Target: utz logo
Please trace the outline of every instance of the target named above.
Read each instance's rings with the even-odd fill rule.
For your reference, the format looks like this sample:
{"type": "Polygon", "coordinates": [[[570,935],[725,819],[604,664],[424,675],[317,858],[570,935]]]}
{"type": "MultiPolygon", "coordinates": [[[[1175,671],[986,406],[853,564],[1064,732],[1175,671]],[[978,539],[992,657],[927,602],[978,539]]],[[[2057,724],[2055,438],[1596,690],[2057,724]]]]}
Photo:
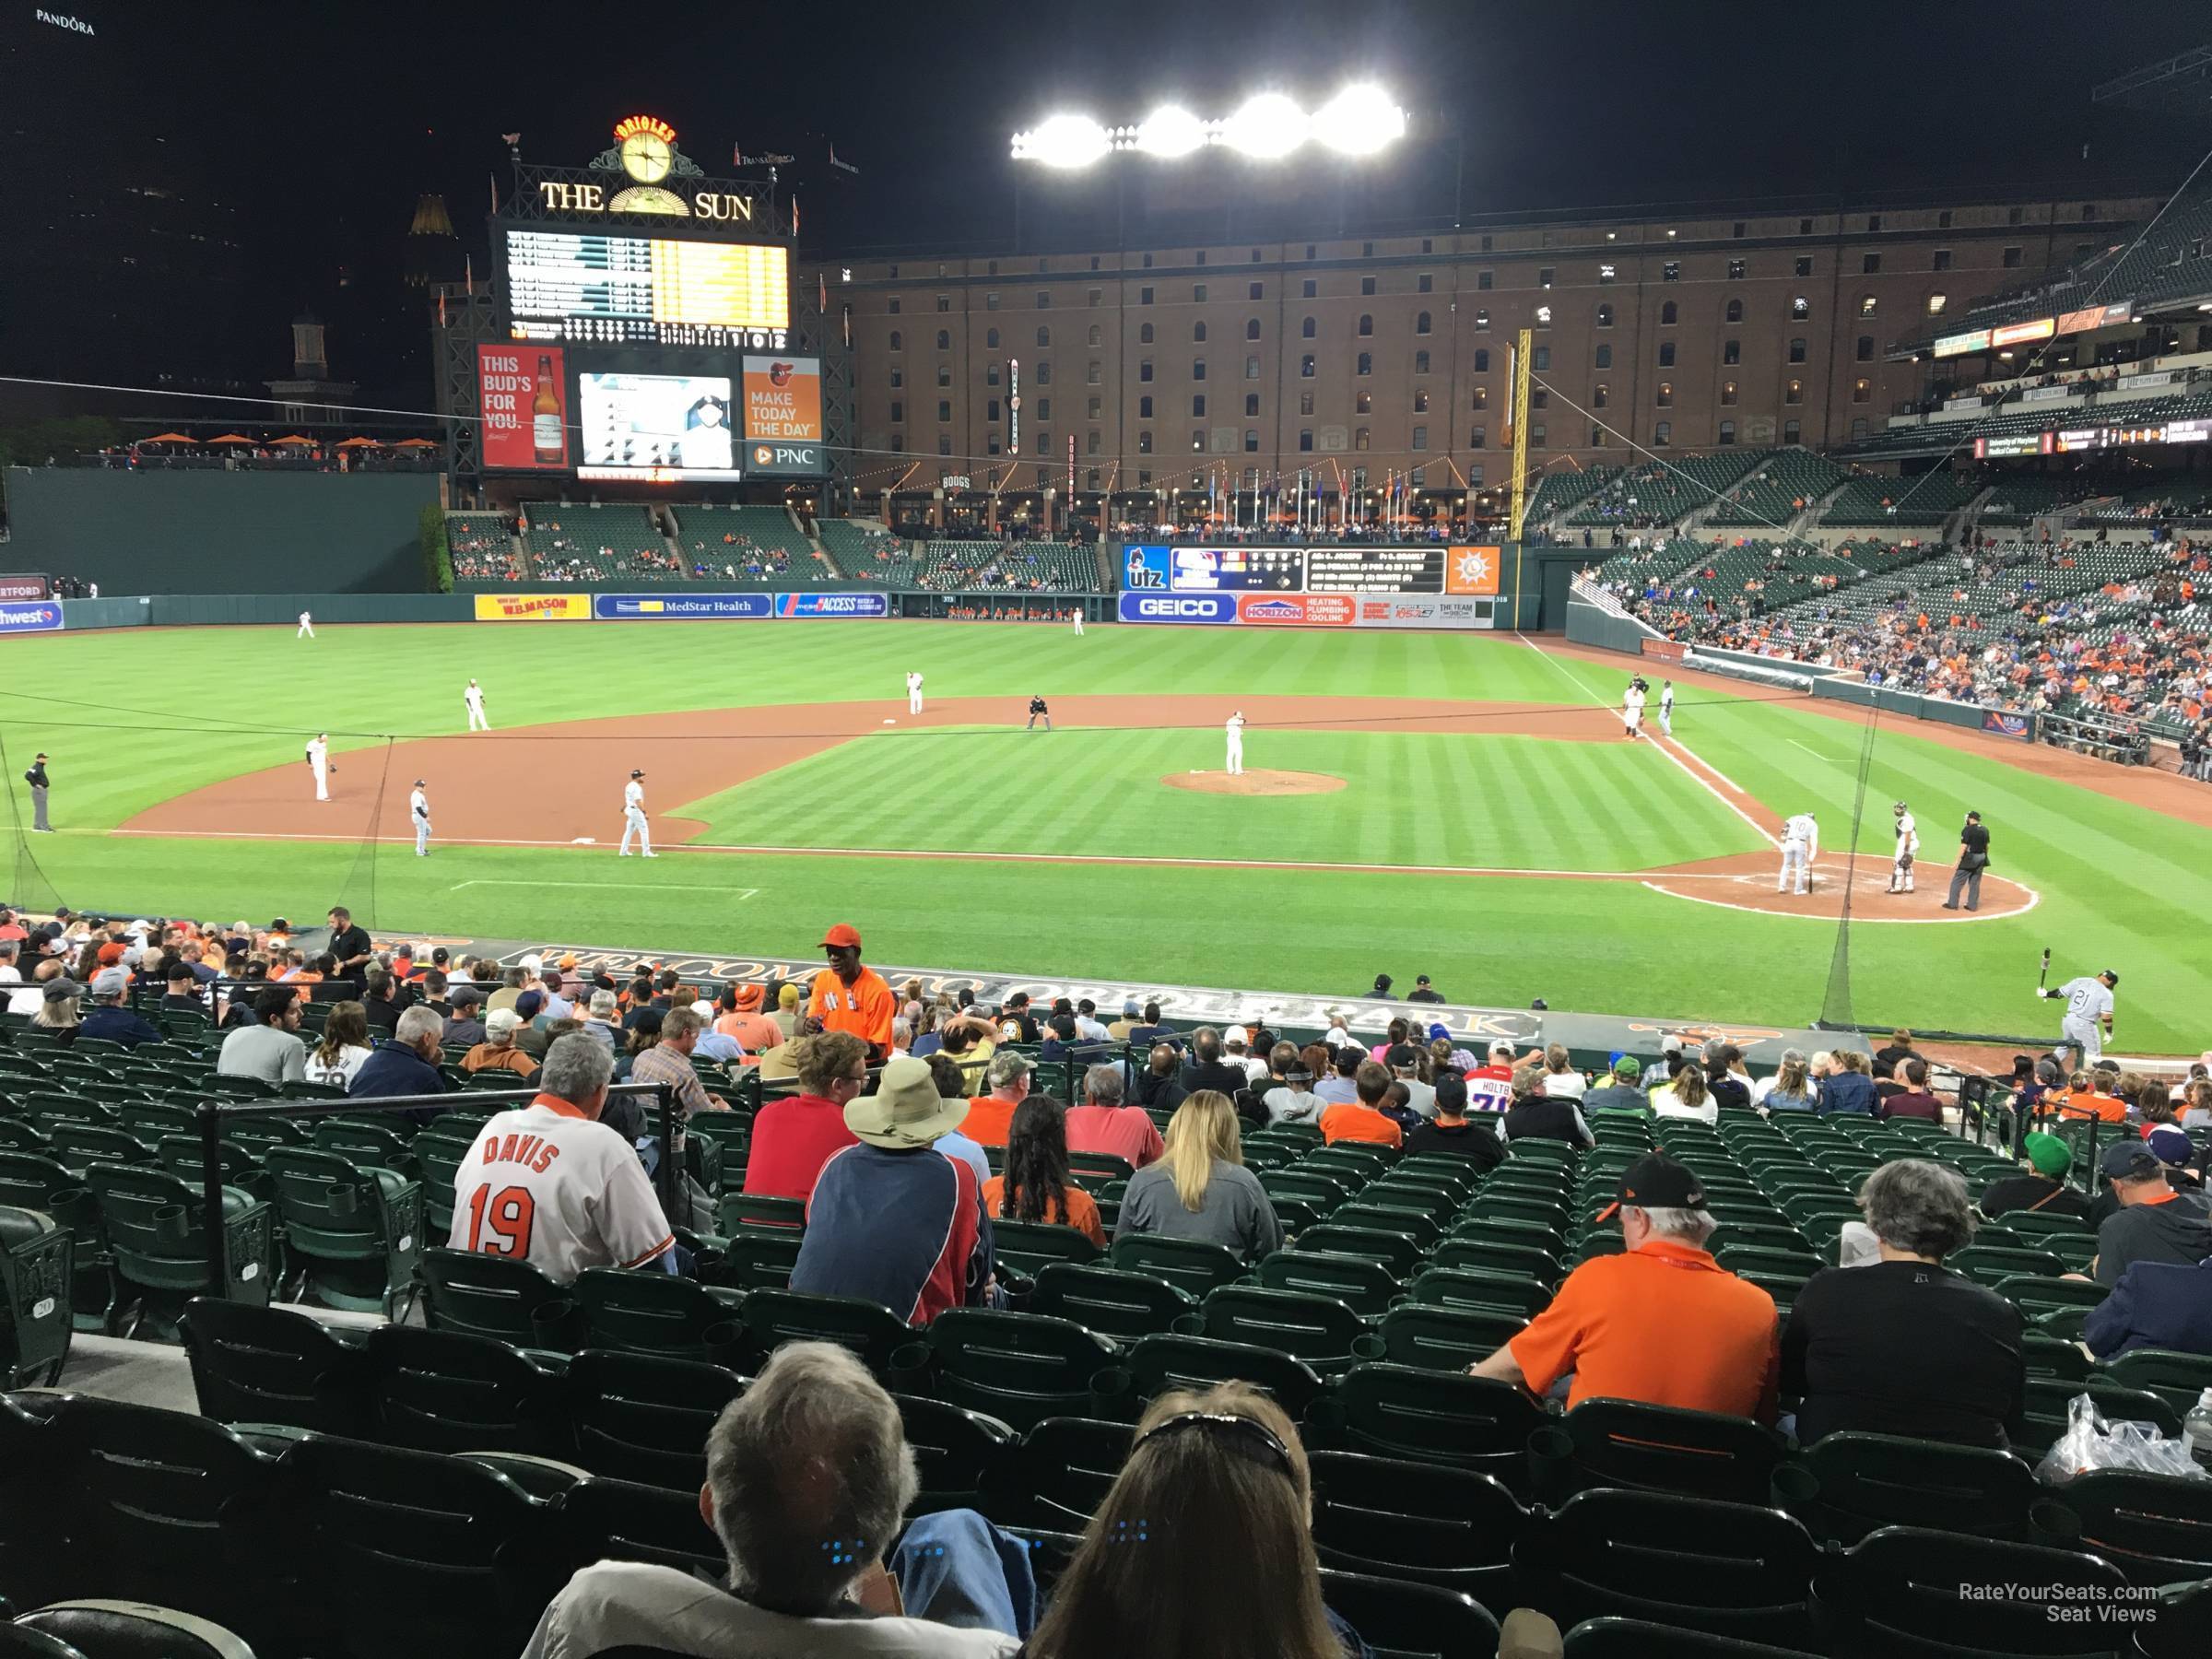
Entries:
{"type": "Polygon", "coordinates": [[[1125,587],[1131,591],[1159,591],[1167,588],[1167,578],[1164,567],[1164,550],[1132,547],[1127,551],[1125,587]]]}

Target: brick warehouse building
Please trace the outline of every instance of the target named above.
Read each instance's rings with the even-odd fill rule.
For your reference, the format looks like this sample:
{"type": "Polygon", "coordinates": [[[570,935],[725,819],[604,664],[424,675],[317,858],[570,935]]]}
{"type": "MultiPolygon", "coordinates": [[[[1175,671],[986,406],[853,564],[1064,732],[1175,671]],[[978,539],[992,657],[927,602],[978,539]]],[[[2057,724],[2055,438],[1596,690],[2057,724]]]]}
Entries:
{"type": "Polygon", "coordinates": [[[1628,460],[1620,430],[1658,452],[1792,442],[1824,448],[1879,430],[1888,415],[1924,392],[1925,365],[1883,362],[1885,347],[1980,297],[2107,246],[2159,204],[2136,194],[1831,210],[1523,217],[1423,234],[1094,253],[886,257],[830,267],[850,312],[859,418],[858,493],[930,491],[948,473],[1016,500],[1066,489],[1066,440],[1075,436],[1077,496],[1205,490],[1208,477],[1251,488],[1312,468],[1323,488],[1375,487],[1395,471],[1430,492],[1500,488],[1508,471],[1511,348],[1517,327],[1535,330],[1531,411],[1532,468],[1628,460]],[[1014,364],[1019,364],[1019,455],[1014,453],[1014,364]]]}

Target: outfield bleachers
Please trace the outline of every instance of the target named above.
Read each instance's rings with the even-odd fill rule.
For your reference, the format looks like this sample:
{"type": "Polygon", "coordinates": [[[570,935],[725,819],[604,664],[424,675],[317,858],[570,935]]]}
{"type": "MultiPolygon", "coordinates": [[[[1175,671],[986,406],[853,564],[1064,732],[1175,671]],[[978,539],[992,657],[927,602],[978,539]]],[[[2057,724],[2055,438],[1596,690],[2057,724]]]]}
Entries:
{"type": "Polygon", "coordinates": [[[633,505],[599,506],[564,503],[531,503],[525,510],[525,538],[534,580],[557,582],[648,582],[680,580],[679,561],[653,520],[651,510],[633,505]]]}
{"type": "Polygon", "coordinates": [[[1947,517],[1971,500],[1977,489],[1973,482],[1946,471],[1910,477],[1865,477],[1849,479],[1822,511],[1819,521],[1823,526],[1940,526],[1947,517]]]}
{"type": "Polygon", "coordinates": [[[519,582],[523,576],[522,563],[516,553],[512,524],[504,513],[494,512],[449,512],[445,516],[448,548],[455,582],[519,582]]]}
{"type": "Polygon", "coordinates": [[[1581,504],[1616,480],[1623,470],[1618,466],[1594,465],[1577,471],[1554,471],[1544,473],[1527,500],[1524,522],[1539,524],[1558,514],[1581,504]]]}
{"type": "Polygon", "coordinates": [[[839,578],[838,566],[801,533],[782,508],[769,506],[718,506],[698,503],[670,508],[688,580],[725,582],[742,591],[815,585],[839,578]]]}
{"type": "Polygon", "coordinates": [[[1786,526],[1794,516],[1815,503],[1846,476],[1842,467],[1802,448],[1786,448],[1764,453],[1747,476],[1724,491],[1703,523],[1712,526],[1765,526],[1771,529],[1786,526]]]}
{"type": "Polygon", "coordinates": [[[1648,463],[1610,481],[1565,519],[1567,526],[1644,528],[1672,524],[1704,507],[1738,481],[1764,452],[1740,451],[1648,463]]]}

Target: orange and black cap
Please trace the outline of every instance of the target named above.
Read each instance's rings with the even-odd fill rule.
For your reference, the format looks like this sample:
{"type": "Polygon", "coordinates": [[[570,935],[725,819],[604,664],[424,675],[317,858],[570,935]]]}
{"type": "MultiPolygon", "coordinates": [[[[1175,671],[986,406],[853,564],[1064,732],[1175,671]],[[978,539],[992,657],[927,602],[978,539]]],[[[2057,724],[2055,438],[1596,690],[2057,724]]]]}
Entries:
{"type": "Polygon", "coordinates": [[[1610,1219],[1623,1204],[1644,1208],[1700,1208],[1706,1200],[1700,1178],[1684,1166],[1660,1153],[1651,1153],[1636,1160],[1624,1171],[1615,1201],[1593,1218],[1598,1223],[1610,1219]]]}

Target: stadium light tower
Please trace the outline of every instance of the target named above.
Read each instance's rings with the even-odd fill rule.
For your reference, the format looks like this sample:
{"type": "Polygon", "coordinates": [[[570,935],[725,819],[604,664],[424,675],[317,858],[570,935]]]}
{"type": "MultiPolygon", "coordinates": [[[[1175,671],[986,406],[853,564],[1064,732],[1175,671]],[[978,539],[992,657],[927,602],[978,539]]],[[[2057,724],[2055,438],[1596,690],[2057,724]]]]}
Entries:
{"type": "Polygon", "coordinates": [[[1207,147],[1226,148],[1254,161],[1281,160],[1311,144],[1353,159],[1380,154],[1405,135],[1406,113],[1382,88],[1359,82],[1347,87],[1311,112],[1279,90],[1256,93],[1228,115],[1205,119],[1175,104],[1163,105],[1135,124],[1109,126],[1084,113],[1059,113],[1012,137],[1012,158],[1061,171],[1081,170],[1118,152],[1134,152],[1176,160],[1207,147]]]}

